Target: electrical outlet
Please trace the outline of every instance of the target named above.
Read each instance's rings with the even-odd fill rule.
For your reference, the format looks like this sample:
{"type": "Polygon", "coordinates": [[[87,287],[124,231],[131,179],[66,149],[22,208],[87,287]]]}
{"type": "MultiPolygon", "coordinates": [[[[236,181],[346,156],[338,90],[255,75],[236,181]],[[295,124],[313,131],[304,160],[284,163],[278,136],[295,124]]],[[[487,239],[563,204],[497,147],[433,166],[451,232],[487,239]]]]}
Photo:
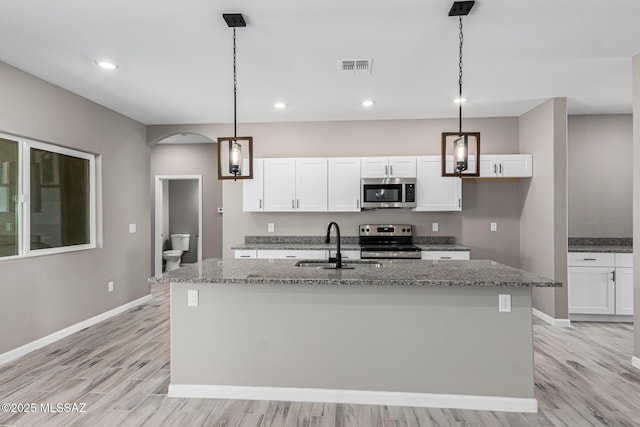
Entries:
{"type": "Polygon", "coordinates": [[[271,233],[275,231],[275,224],[273,223],[268,223],[268,232],[272,232],[271,233]]]}
{"type": "Polygon", "coordinates": [[[499,294],[499,312],[511,312],[511,294],[499,294]]]}
{"type": "Polygon", "coordinates": [[[432,223],[432,231],[434,232],[438,232],[439,228],[439,224],[437,222],[433,222],[435,223],[432,223]]]}
{"type": "Polygon", "coordinates": [[[108,284],[108,292],[113,292],[114,290],[114,283],[113,281],[109,281],[108,284]]]}
{"type": "Polygon", "coordinates": [[[495,222],[491,222],[490,225],[490,231],[492,232],[496,232],[497,230],[497,223],[495,222]]]}
{"type": "Polygon", "coordinates": [[[199,290],[188,290],[188,306],[191,307],[197,307],[199,303],[198,298],[199,300],[198,291],[199,290]]]}
{"type": "Polygon", "coordinates": [[[136,225],[135,223],[133,224],[129,224],[129,233],[136,233],[136,225]]]}

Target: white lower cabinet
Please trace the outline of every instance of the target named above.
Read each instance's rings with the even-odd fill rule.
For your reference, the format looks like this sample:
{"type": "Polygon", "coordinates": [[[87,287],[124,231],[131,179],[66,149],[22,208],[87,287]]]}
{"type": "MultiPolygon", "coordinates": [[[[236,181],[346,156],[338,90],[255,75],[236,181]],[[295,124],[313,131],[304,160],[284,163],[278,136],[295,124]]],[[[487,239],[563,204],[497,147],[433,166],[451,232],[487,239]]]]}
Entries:
{"type": "Polygon", "coordinates": [[[470,260],[470,251],[429,251],[423,250],[421,253],[421,259],[424,260],[470,260]]]}
{"type": "Polygon", "coordinates": [[[633,279],[632,254],[622,253],[587,253],[573,252],[568,254],[568,295],[569,305],[568,309],[571,314],[633,315],[633,279]]]}
{"type": "MultiPolygon", "coordinates": [[[[361,259],[361,254],[359,250],[341,250],[342,259],[343,261],[348,260],[357,260],[361,259]]],[[[332,255],[330,256],[335,256],[335,250],[331,250],[328,252],[332,255]]]]}
{"type": "Polygon", "coordinates": [[[253,259],[257,258],[257,250],[253,249],[244,249],[240,250],[236,249],[234,252],[234,257],[237,259],[253,259]]]}
{"type": "Polygon", "coordinates": [[[265,250],[257,249],[257,258],[260,259],[327,259],[328,255],[326,250],[265,250]]]}

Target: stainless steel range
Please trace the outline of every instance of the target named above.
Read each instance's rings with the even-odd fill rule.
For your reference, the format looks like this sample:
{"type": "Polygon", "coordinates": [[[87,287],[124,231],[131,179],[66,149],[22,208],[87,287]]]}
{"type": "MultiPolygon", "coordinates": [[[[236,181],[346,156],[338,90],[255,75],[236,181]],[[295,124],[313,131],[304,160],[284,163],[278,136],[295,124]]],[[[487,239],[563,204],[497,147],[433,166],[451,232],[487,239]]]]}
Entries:
{"type": "Polygon", "coordinates": [[[413,225],[375,224],[373,225],[359,225],[359,243],[361,247],[361,258],[390,259],[421,259],[421,252],[420,248],[412,244],[412,235],[413,225]]]}

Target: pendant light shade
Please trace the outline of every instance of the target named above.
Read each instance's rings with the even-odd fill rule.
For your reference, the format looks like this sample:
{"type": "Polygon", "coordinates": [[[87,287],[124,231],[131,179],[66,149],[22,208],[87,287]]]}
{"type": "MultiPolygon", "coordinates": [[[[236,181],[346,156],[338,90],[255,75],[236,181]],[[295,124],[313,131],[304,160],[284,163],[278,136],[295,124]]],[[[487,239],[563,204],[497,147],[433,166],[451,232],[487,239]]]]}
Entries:
{"type": "Polygon", "coordinates": [[[234,115],[234,137],[218,137],[218,179],[253,179],[253,154],[252,137],[237,137],[237,84],[236,61],[236,27],[246,27],[246,22],[242,14],[235,13],[233,14],[223,14],[223,17],[228,26],[233,29],[233,93],[234,115]]]}
{"type": "Polygon", "coordinates": [[[479,176],[480,158],[480,132],[463,132],[462,124],[463,86],[463,57],[462,53],[463,43],[463,31],[462,17],[468,15],[475,3],[474,1],[457,1],[453,3],[448,16],[459,16],[459,63],[458,86],[459,91],[458,96],[458,103],[459,116],[458,121],[459,127],[458,132],[442,132],[442,139],[441,156],[442,168],[442,176],[479,176]]]}

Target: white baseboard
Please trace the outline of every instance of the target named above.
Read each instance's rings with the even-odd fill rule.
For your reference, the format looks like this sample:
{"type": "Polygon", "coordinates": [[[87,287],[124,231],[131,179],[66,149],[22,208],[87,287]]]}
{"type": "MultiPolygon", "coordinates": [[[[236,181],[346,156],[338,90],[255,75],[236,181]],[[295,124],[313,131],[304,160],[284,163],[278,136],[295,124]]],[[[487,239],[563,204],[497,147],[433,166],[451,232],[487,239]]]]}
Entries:
{"type": "Polygon", "coordinates": [[[536,413],[538,409],[537,399],[533,398],[519,398],[467,395],[370,391],[302,388],[228,386],[171,384],[168,390],[168,397],[185,398],[207,398],[286,401],[321,402],[376,405],[382,405],[480,410],[536,413]]]}
{"type": "Polygon", "coordinates": [[[619,323],[633,323],[633,315],[616,315],[594,314],[570,314],[570,320],[572,321],[579,322],[583,321],[590,322],[596,322],[619,323]]]}
{"type": "Polygon", "coordinates": [[[532,308],[532,312],[534,316],[540,319],[553,326],[560,327],[570,327],[571,325],[570,319],[557,319],[550,316],[545,313],[534,308],[532,308]]]}
{"type": "Polygon", "coordinates": [[[632,359],[632,366],[638,369],[640,369],[640,357],[633,356],[632,359]]]}
{"type": "Polygon", "coordinates": [[[0,354],[0,366],[8,363],[27,354],[68,336],[81,330],[94,325],[107,319],[114,316],[145,303],[151,299],[153,295],[147,295],[103,313],[63,329],[7,352],[0,354]]]}

